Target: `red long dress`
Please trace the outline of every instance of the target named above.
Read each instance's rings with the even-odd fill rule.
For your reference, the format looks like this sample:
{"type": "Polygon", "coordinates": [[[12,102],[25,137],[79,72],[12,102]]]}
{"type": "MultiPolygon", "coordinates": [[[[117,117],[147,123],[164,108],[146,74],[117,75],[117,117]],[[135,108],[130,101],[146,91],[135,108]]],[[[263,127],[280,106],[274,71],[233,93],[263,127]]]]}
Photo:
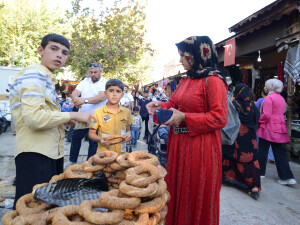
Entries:
{"type": "Polygon", "coordinates": [[[166,180],[171,197],[171,199],[168,205],[167,225],[214,225],[219,224],[219,200],[222,181],[221,140],[220,129],[226,125],[228,112],[227,93],[227,87],[221,79],[215,76],[210,76],[206,81],[206,78],[198,79],[183,78],[168,102],[162,103],[162,108],[174,108],[186,114],[186,123],[180,125],[188,127],[189,133],[183,134],[174,134],[171,127],[168,141],[167,172],[166,180]]]}

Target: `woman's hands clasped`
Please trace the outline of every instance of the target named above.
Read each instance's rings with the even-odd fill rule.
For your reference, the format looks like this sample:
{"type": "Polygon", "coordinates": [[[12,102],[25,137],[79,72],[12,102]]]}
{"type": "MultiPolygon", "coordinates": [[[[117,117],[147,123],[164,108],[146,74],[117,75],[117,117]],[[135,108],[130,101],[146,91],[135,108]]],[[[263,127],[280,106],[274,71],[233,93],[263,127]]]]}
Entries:
{"type": "MultiPolygon", "coordinates": [[[[183,122],[185,122],[185,113],[182,112],[173,108],[170,108],[171,111],[173,111],[173,115],[172,116],[168,121],[164,123],[164,125],[171,126],[178,126],[183,122]]],[[[157,110],[161,109],[161,102],[159,101],[155,101],[148,103],[146,106],[147,109],[149,114],[153,115],[155,112],[155,110],[157,110]]]]}
{"type": "Polygon", "coordinates": [[[168,121],[164,123],[164,125],[171,126],[178,126],[183,122],[185,122],[185,113],[182,112],[176,109],[172,108],[169,109],[174,112],[173,113],[172,117],[168,120],[168,121]]]}

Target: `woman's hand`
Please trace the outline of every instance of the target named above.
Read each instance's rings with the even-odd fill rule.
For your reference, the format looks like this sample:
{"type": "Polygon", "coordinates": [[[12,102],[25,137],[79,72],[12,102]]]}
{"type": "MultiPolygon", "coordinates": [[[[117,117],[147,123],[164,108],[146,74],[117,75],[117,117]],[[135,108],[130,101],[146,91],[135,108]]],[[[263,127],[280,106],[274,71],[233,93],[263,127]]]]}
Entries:
{"type": "Polygon", "coordinates": [[[161,102],[159,101],[155,101],[148,103],[146,106],[147,110],[150,115],[153,115],[156,109],[157,110],[161,109],[161,102]]]}
{"type": "Polygon", "coordinates": [[[179,126],[181,123],[185,121],[185,113],[179,111],[173,108],[170,108],[171,111],[173,111],[173,115],[172,116],[168,121],[164,123],[164,125],[173,126],[179,126]]]}
{"type": "Polygon", "coordinates": [[[127,131],[124,136],[125,137],[125,141],[126,143],[132,140],[131,131],[127,131]]]}

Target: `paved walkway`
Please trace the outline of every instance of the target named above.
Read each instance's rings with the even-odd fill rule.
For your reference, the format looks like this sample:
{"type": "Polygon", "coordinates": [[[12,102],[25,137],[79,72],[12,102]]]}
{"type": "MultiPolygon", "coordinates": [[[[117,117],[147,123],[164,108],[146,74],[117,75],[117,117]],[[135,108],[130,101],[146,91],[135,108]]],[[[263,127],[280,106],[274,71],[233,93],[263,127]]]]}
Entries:
{"type": "MultiPolygon", "coordinates": [[[[298,182],[298,184],[293,187],[283,186],[277,183],[278,178],[275,165],[269,164],[267,166],[266,178],[262,182],[262,190],[260,194],[260,199],[257,201],[251,198],[244,193],[234,188],[223,185],[221,191],[220,216],[220,225],[298,225],[300,220],[300,162],[290,162],[291,168],[298,182]]],[[[11,184],[15,174],[14,155],[15,137],[8,131],[0,135],[0,198],[4,196],[7,200],[4,202],[0,203],[0,219],[9,209],[5,209],[5,203],[9,205],[13,201],[15,189],[11,184]]],[[[86,160],[88,146],[88,142],[83,141],[81,150],[78,162],[82,162],[86,160]]],[[[138,143],[136,150],[147,150],[147,146],[141,137],[138,143]]],[[[69,153],[70,143],[65,142],[64,147],[65,157],[65,161],[68,161],[69,153]]]]}

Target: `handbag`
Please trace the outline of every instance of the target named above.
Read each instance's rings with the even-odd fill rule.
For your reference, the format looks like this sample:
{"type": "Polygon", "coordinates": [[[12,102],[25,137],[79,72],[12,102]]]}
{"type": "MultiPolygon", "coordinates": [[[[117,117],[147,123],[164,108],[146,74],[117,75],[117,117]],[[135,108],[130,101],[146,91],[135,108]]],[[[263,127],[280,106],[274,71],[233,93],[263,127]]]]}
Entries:
{"type": "Polygon", "coordinates": [[[159,110],[155,110],[155,114],[158,122],[160,124],[167,122],[172,116],[173,115],[173,111],[167,109],[163,109],[163,108],[159,110]]]}
{"type": "MultiPolygon", "coordinates": [[[[230,145],[234,144],[234,143],[237,138],[239,130],[241,123],[240,121],[238,112],[232,102],[232,92],[228,91],[228,118],[227,123],[225,127],[221,129],[221,133],[222,145],[230,145]]],[[[209,77],[206,77],[206,83],[208,78],[209,77]]]]}
{"type": "Polygon", "coordinates": [[[227,123],[225,127],[221,129],[222,146],[223,145],[232,145],[235,141],[238,135],[239,130],[241,123],[240,121],[238,112],[232,102],[232,94],[229,90],[228,93],[228,118],[227,123]]]}

